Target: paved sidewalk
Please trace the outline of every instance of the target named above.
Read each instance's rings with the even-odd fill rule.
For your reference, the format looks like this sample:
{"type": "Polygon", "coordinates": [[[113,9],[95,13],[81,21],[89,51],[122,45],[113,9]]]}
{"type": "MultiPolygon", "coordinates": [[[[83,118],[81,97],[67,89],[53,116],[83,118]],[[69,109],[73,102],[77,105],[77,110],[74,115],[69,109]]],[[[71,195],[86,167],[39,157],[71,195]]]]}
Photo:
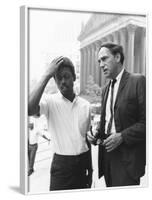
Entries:
{"type": "MultiPolygon", "coordinates": [[[[49,146],[47,143],[48,142],[42,142],[39,146],[36,158],[35,166],[34,164],[35,171],[29,178],[29,192],[32,194],[48,193],[49,192],[50,178],[50,169],[52,157],[51,143],[49,146]]],[[[97,166],[98,160],[97,162],[98,154],[97,156],[98,151],[97,146],[92,146],[93,164],[94,171],[93,175],[93,179],[92,188],[99,189],[104,189],[106,188],[104,180],[104,178],[98,179],[98,175],[97,170],[98,172],[97,166]]],[[[147,179],[147,178],[148,177],[144,176],[141,181],[141,186],[145,186],[147,179]]]]}

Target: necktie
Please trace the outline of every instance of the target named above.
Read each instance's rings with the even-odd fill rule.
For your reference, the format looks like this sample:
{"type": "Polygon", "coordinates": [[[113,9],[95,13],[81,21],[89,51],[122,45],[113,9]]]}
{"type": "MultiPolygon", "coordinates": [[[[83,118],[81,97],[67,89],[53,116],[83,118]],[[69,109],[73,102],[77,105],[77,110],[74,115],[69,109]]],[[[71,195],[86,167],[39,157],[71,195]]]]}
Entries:
{"type": "Polygon", "coordinates": [[[117,80],[115,79],[113,79],[111,83],[111,92],[110,105],[110,112],[111,114],[107,129],[107,134],[109,135],[111,131],[112,123],[114,115],[113,108],[113,99],[114,85],[115,84],[117,80]]]}

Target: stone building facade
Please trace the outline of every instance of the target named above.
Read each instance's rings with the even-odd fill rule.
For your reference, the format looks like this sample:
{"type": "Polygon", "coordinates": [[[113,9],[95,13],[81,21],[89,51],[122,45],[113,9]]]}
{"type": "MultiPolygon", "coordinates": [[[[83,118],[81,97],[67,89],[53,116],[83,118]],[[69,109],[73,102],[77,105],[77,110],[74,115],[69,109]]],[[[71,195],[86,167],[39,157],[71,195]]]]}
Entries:
{"type": "Polygon", "coordinates": [[[97,57],[99,49],[101,44],[105,42],[113,42],[122,45],[124,50],[125,60],[124,65],[126,69],[130,72],[140,73],[146,75],[146,15],[139,15],[111,14],[99,13],[101,14],[95,13],[97,14],[92,14],[89,20],[86,25],[82,27],[81,32],[78,38],[80,42],[80,53],[81,57],[80,70],[80,92],[84,91],[87,83],[88,77],[91,75],[93,78],[95,83],[102,87],[105,83],[105,79],[101,70],[98,65],[97,57]]]}

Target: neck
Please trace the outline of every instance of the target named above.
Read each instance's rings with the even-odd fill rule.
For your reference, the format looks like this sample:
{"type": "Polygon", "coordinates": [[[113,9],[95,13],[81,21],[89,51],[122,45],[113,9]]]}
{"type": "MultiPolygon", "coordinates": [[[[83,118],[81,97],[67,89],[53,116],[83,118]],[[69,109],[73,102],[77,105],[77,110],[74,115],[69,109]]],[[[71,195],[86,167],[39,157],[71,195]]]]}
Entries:
{"type": "Polygon", "coordinates": [[[72,102],[73,102],[73,101],[75,97],[75,93],[73,91],[72,93],[66,94],[62,94],[65,98],[72,102]]]}
{"type": "Polygon", "coordinates": [[[121,64],[117,69],[117,71],[114,77],[112,78],[114,79],[118,76],[121,71],[122,71],[123,67],[121,64]]]}

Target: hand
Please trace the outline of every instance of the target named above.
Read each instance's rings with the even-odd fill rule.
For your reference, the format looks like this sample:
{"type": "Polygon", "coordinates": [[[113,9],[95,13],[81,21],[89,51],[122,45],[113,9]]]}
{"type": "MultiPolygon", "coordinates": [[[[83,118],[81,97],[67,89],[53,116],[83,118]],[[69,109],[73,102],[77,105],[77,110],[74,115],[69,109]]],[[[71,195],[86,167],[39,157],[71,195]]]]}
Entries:
{"type": "Polygon", "coordinates": [[[87,132],[87,138],[90,143],[94,145],[98,145],[95,143],[97,142],[97,138],[93,135],[91,130],[87,132]]]}
{"type": "Polygon", "coordinates": [[[46,75],[50,77],[54,76],[55,73],[58,67],[63,61],[63,56],[59,56],[61,57],[58,57],[53,60],[52,61],[49,65],[46,71],[46,75]]]}
{"type": "Polygon", "coordinates": [[[122,142],[123,140],[121,134],[122,133],[112,133],[108,138],[104,140],[103,144],[105,147],[108,153],[109,152],[110,152],[117,148],[122,142]]]}

